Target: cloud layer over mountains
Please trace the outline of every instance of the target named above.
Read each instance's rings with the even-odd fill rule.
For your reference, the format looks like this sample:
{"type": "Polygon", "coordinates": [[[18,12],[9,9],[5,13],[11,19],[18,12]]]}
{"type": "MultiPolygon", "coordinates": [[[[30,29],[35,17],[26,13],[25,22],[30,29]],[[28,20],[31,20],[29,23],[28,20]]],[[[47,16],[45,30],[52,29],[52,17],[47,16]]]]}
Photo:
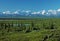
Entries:
{"type": "Polygon", "coordinates": [[[60,14],[60,9],[55,10],[49,9],[51,10],[45,10],[37,11],[25,10],[18,10],[13,12],[9,11],[5,11],[0,13],[3,14],[12,14],[15,15],[13,14],[19,15],[17,14],[22,15],[28,15],[26,16],[31,15],[49,15],[47,16],[52,15],[56,15],[60,14]]]}

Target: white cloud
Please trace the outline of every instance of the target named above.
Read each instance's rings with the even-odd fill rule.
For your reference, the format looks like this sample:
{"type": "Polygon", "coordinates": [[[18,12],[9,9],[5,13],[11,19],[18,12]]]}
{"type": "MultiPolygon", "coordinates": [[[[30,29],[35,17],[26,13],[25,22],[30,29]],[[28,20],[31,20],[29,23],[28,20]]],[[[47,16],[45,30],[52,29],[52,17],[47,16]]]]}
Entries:
{"type": "Polygon", "coordinates": [[[33,12],[30,14],[37,14],[37,12],[33,12]]]}
{"type": "Polygon", "coordinates": [[[24,11],[27,13],[31,12],[29,9],[28,11],[24,11]]]}
{"type": "Polygon", "coordinates": [[[31,14],[40,14],[40,11],[36,12],[32,12],[31,14]]]}
{"type": "Polygon", "coordinates": [[[42,15],[43,15],[47,12],[45,10],[42,10],[42,15]]]}
{"type": "Polygon", "coordinates": [[[49,16],[50,15],[47,11],[46,15],[49,16]]]}
{"type": "Polygon", "coordinates": [[[20,12],[24,13],[23,12],[28,14],[29,12],[30,14],[31,10],[24,10],[20,12]]]}
{"type": "Polygon", "coordinates": [[[20,12],[16,11],[11,14],[20,14],[18,13],[20,12]]]}
{"type": "Polygon", "coordinates": [[[36,14],[48,15],[52,15],[50,14],[57,15],[59,13],[60,15],[60,9],[54,10],[50,9],[50,10],[45,11],[47,10],[36,11],[26,10],[20,10],[22,11],[18,10],[13,12],[9,11],[1,12],[4,14],[18,14],[25,15],[36,14]]]}
{"type": "Polygon", "coordinates": [[[16,14],[19,14],[19,12],[17,11],[13,12],[16,14]]]}
{"type": "Polygon", "coordinates": [[[48,12],[45,14],[50,14],[48,12]]]}
{"type": "Polygon", "coordinates": [[[4,14],[7,12],[2,12],[4,14]]]}
{"type": "Polygon", "coordinates": [[[21,11],[19,10],[15,10],[17,11],[12,12],[12,14],[20,14],[21,11]]]}
{"type": "Polygon", "coordinates": [[[57,11],[55,10],[48,10],[48,13],[56,15],[57,13],[57,11]]]}
{"type": "Polygon", "coordinates": [[[9,11],[6,11],[1,13],[5,14],[11,14],[11,12],[9,11]]]}
{"type": "Polygon", "coordinates": [[[56,10],[59,12],[60,12],[60,9],[56,10]]]}

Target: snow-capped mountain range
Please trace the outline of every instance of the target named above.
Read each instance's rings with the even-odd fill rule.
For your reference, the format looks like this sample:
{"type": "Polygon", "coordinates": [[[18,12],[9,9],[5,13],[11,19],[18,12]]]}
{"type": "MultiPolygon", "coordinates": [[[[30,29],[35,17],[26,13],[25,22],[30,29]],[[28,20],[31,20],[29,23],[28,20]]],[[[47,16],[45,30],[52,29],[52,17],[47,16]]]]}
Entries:
{"type": "Polygon", "coordinates": [[[0,18],[3,17],[3,18],[8,17],[6,18],[13,17],[60,17],[60,9],[55,10],[49,9],[51,10],[45,10],[37,11],[25,10],[18,10],[13,12],[9,11],[6,11],[0,12],[0,18]]]}

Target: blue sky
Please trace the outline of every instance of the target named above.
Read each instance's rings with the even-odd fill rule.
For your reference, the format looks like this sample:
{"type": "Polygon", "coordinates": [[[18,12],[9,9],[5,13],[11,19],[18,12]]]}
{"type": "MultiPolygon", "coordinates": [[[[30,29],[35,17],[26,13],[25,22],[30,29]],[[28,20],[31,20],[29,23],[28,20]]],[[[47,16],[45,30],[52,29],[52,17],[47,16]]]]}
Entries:
{"type": "Polygon", "coordinates": [[[0,11],[11,10],[11,11],[20,10],[34,10],[35,11],[42,10],[55,9],[59,9],[60,7],[60,0],[0,0],[0,11]]]}

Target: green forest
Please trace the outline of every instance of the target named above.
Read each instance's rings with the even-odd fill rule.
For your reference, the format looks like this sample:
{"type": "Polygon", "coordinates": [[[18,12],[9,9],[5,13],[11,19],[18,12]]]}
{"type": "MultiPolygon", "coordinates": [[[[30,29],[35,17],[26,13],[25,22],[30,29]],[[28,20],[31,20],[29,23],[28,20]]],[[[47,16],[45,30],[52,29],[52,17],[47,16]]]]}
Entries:
{"type": "Polygon", "coordinates": [[[18,20],[0,20],[0,41],[60,41],[60,19],[58,18],[49,18],[51,19],[47,18],[43,18],[45,19],[41,18],[39,19],[28,19],[24,20],[26,19],[18,20]]]}

